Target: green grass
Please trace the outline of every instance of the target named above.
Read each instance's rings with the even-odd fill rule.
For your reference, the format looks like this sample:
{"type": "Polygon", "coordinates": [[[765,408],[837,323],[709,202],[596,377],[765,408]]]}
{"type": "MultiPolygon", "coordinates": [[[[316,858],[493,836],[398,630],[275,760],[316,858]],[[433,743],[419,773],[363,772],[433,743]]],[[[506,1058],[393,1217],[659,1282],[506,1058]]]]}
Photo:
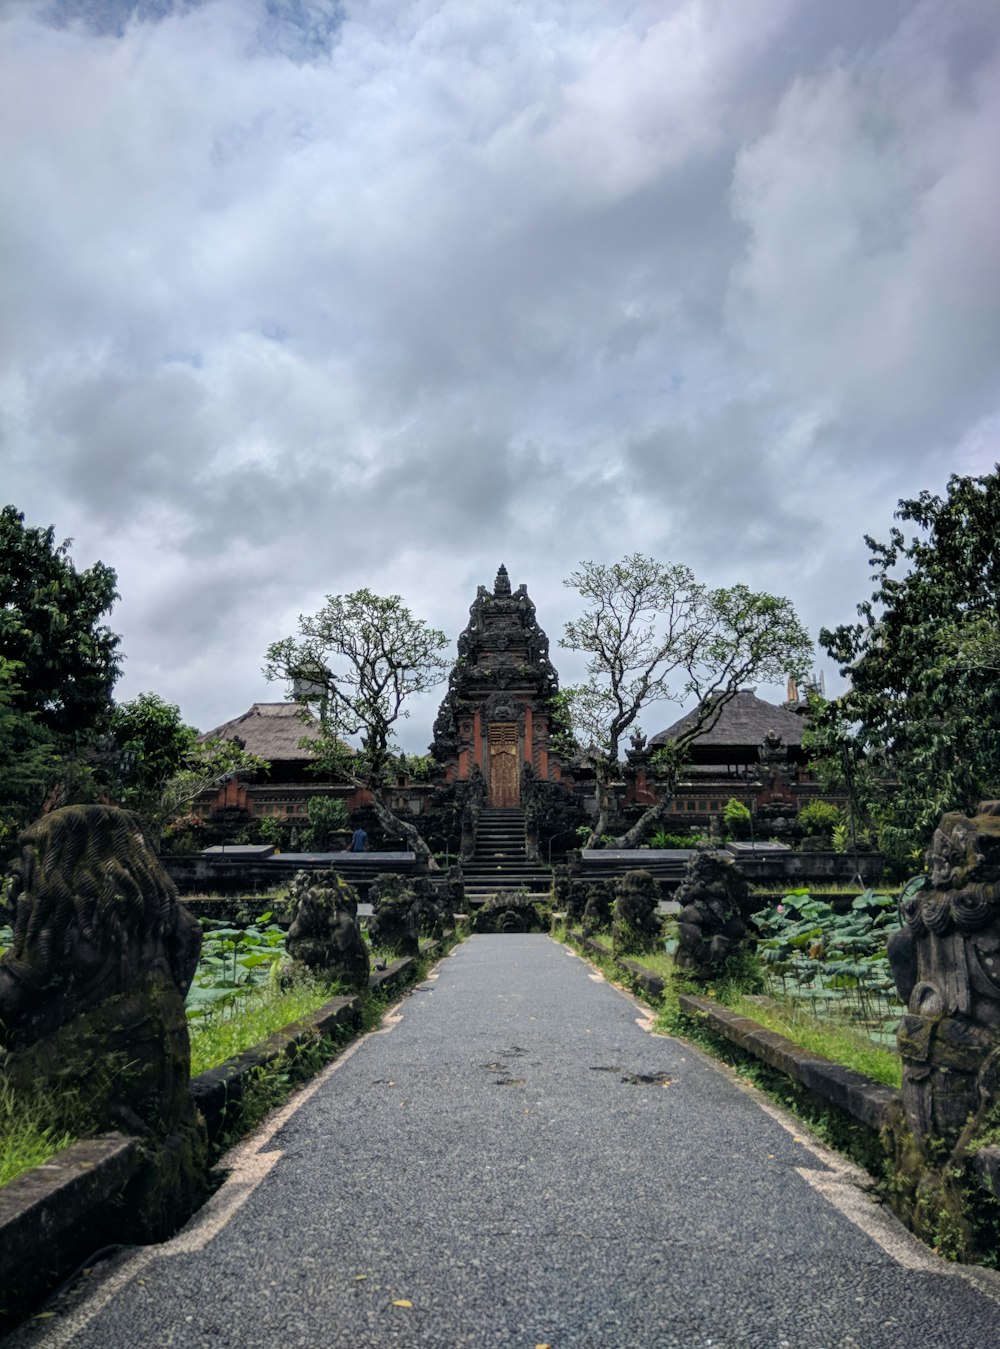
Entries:
{"type": "Polygon", "coordinates": [[[51,1122],[54,1112],[49,1104],[40,1096],[27,1100],[20,1096],[16,1097],[9,1085],[0,1084],[0,1187],[22,1173],[49,1160],[54,1155],[76,1140],[77,1134],[63,1126],[54,1126],[51,1122]]]}
{"type": "Polygon", "coordinates": [[[872,1041],[862,1030],[821,1019],[802,1009],[799,1005],[772,997],[744,995],[730,995],[725,1004],[732,1010],[757,1022],[766,1028],[781,1034],[802,1048],[818,1053],[844,1066],[849,1067],[879,1082],[898,1088],[901,1083],[901,1069],[899,1057],[895,1052],[872,1041]]]}
{"type": "Polygon", "coordinates": [[[637,954],[622,955],[622,958],[639,965],[666,980],[673,978],[675,973],[675,966],[672,957],[665,951],[656,951],[637,954]]]}
{"type": "Polygon", "coordinates": [[[189,1024],[191,1040],[191,1076],[196,1076],[224,1062],[319,1008],[343,991],[338,985],[323,982],[301,980],[285,991],[263,986],[248,993],[214,1014],[189,1024]]]}

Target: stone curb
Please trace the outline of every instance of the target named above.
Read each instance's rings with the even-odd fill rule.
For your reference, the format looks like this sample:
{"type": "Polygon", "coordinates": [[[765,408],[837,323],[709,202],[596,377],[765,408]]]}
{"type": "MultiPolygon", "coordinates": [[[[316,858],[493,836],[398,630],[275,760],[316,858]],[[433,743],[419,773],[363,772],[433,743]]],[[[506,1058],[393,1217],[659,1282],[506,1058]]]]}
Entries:
{"type": "Polygon", "coordinates": [[[22,1174],[0,1189],[0,1326],[17,1311],[29,1306],[47,1292],[62,1273],[78,1264],[91,1253],[116,1240],[116,1202],[127,1183],[143,1163],[143,1151],[138,1140],[117,1132],[73,1143],[49,1161],[22,1174]]]}
{"type": "Polygon", "coordinates": [[[704,997],[681,993],[678,1000],[681,1011],[705,1023],[715,1032],[799,1083],[814,1095],[844,1111],[873,1131],[878,1131],[887,1123],[892,1109],[900,1100],[900,1092],[814,1052],[801,1048],[785,1037],[704,997]]]}
{"type": "Polygon", "coordinates": [[[612,949],[594,939],[578,933],[569,932],[568,936],[585,950],[602,958],[613,961],[618,967],[626,972],[634,983],[639,985],[650,997],[658,999],[662,997],[664,986],[663,978],[646,969],[638,962],[622,957],[616,957],[612,949]]]}
{"type": "Polygon", "coordinates": [[[664,989],[664,978],[646,969],[639,963],[628,959],[620,958],[616,961],[619,966],[628,972],[633,982],[639,985],[650,997],[658,999],[662,997],[664,989]]]}

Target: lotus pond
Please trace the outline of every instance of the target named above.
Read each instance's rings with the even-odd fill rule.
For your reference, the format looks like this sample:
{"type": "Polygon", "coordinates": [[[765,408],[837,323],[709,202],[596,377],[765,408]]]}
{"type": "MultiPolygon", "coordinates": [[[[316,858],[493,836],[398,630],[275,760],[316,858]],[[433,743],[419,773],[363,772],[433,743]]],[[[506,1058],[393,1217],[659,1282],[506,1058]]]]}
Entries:
{"type": "Polygon", "coordinates": [[[799,1006],[821,1020],[844,1022],[866,1032],[875,1043],[894,1048],[896,1031],[902,1011],[886,954],[887,938],[898,926],[898,899],[868,889],[854,899],[848,912],[838,913],[828,902],[812,897],[807,889],[786,892],[776,906],[756,914],[752,920],[758,931],[757,952],[769,995],[799,1006]]]}

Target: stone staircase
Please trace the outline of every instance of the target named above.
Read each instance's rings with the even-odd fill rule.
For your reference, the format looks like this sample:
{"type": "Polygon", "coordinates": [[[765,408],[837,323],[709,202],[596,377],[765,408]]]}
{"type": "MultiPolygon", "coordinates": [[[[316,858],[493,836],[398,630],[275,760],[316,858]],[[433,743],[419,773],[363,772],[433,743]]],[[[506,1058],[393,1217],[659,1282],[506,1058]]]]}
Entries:
{"type": "Polygon", "coordinates": [[[525,847],[525,820],[523,808],[483,808],[479,817],[475,852],[471,860],[463,864],[464,883],[466,896],[472,905],[480,905],[488,896],[501,892],[525,889],[534,894],[546,894],[550,888],[551,872],[549,868],[528,860],[525,847]]]}

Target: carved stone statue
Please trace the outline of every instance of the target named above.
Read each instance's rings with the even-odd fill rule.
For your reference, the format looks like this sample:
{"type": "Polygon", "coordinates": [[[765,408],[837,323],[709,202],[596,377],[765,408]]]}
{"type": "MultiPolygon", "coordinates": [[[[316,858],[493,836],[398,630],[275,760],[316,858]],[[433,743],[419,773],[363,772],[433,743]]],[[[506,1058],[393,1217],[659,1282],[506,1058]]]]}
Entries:
{"type": "Polygon", "coordinates": [[[732,859],[707,852],[697,852],[689,859],[684,879],[673,897],[682,907],[678,919],[679,946],[676,958],[678,966],[692,971],[696,977],[707,980],[717,976],[730,958],[748,944],[747,919],[750,907],[749,888],[732,859]]]}
{"type": "Polygon", "coordinates": [[[530,895],[517,892],[490,895],[479,908],[473,918],[472,929],[476,934],[505,933],[510,934],[537,931],[541,930],[541,922],[536,902],[530,895]]]}
{"type": "Polygon", "coordinates": [[[331,870],[312,873],[298,872],[289,890],[295,904],[293,920],[285,944],[293,962],[319,976],[338,980],[359,992],[367,988],[369,969],[368,949],[357,921],[358,895],[349,883],[331,870]]]}
{"type": "Polygon", "coordinates": [[[206,1135],[189,1093],[190,1047],[184,1002],[196,969],[202,940],[199,925],[182,905],[134,815],[107,805],[69,806],[44,816],[20,835],[17,854],[4,885],[4,906],[13,931],[12,945],[0,961],[0,1080],[27,1096],[37,1088],[55,1100],[71,1096],[82,1102],[93,1132],[119,1128],[146,1141],[151,1163],[127,1193],[134,1231],[144,1240],[164,1233],[190,1210],[205,1187],[206,1135]]]}
{"type": "Polygon", "coordinates": [[[373,880],[369,895],[374,912],[369,922],[369,933],[373,946],[386,950],[397,956],[415,956],[419,954],[419,920],[416,910],[417,896],[405,878],[393,873],[379,873],[373,880]]]}
{"type": "Polygon", "coordinates": [[[656,912],[660,897],[659,885],[654,876],[646,870],[639,869],[626,872],[616,881],[613,925],[614,951],[622,953],[638,953],[653,950],[661,939],[661,924],[656,912]]]}
{"type": "Polygon", "coordinates": [[[611,883],[601,880],[595,880],[586,885],[586,900],[582,916],[582,930],[586,935],[605,930],[611,926],[614,897],[611,883]]]}
{"type": "Polygon", "coordinates": [[[888,955],[898,991],[908,1010],[899,1025],[898,1045],[903,1064],[903,1100],[908,1124],[922,1147],[933,1138],[951,1145],[1000,1092],[1000,801],[986,801],[973,819],[957,813],[943,815],[927,855],[930,884],[904,896],[900,911],[903,927],[889,939],[888,955]]]}

